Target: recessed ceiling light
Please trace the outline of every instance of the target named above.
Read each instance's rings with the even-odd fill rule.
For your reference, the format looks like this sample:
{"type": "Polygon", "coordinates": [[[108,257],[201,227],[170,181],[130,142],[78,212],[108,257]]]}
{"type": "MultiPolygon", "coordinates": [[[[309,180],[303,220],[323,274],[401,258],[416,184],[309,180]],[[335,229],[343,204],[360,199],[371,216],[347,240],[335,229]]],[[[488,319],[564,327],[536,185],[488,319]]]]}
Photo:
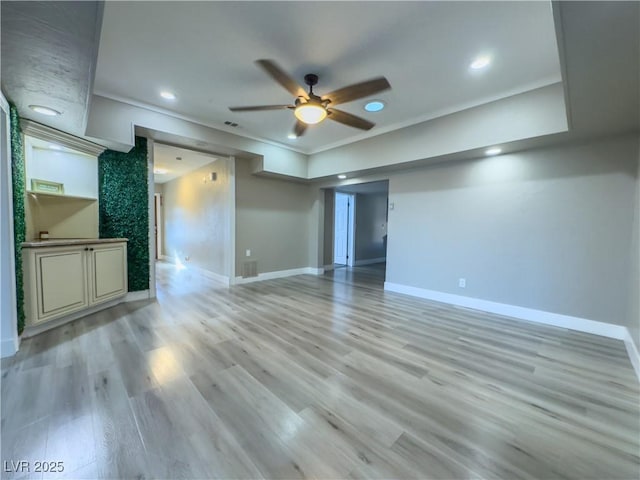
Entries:
{"type": "Polygon", "coordinates": [[[49,116],[56,116],[61,114],[60,112],[51,108],[39,105],[29,105],[29,108],[38,113],[49,116]]]}
{"type": "Polygon", "coordinates": [[[176,95],[173,93],[169,91],[161,91],[160,94],[161,97],[168,100],[174,100],[176,99],[176,95]]]}
{"type": "Polygon", "coordinates": [[[153,170],[154,175],[155,174],[162,175],[168,173],[168,170],[163,168],[157,167],[153,170]]]}
{"type": "Polygon", "coordinates": [[[486,55],[485,55],[477,57],[470,65],[470,69],[477,70],[482,69],[488,66],[491,62],[491,57],[490,57],[486,55]]]}
{"type": "Polygon", "coordinates": [[[385,103],[380,100],[373,100],[364,105],[364,109],[369,112],[377,112],[383,110],[385,106],[385,103]]]}
{"type": "Polygon", "coordinates": [[[494,147],[487,149],[485,152],[486,155],[496,155],[501,153],[502,152],[501,148],[497,147],[494,147]]]}
{"type": "Polygon", "coordinates": [[[342,180],[347,178],[347,175],[343,174],[339,174],[338,177],[338,178],[342,180]]]}
{"type": "Polygon", "coordinates": [[[287,136],[288,139],[292,139],[292,140],[297,138],[297,135],[294,133],[289,133],[287,136]]]}
{"type": "Polygon", "coordinates": [[[54,150],[58,151],[62,150],[62,147],[60,145],[54,144],[49,144],[48,148],[52,150],[54,150]]]}

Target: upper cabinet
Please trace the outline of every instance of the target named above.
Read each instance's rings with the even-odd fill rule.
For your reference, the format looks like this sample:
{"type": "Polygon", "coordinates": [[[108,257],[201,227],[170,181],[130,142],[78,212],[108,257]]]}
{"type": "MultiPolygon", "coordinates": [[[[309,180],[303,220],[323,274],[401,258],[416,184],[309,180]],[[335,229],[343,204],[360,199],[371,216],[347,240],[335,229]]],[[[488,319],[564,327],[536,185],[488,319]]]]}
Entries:
{"type": "Polygon", "coordinates": [[[28,192],[38,194],[62,195],[70,197],[77,197],[94,200],[98,198],[98,174],[97,157],[78,152],[62,145],[27,136],[25,136],[25,165],[26,187],[28,192]]]}
{"type": "Polygon", "coordinates": [[[80,238],[97,238],[99,234],[98,217],[99,213],[98,188],[98,157],[104,147],[26,119],[21,123],[24,136],[25,188],[26,192],[25,205],[26,237],[28,241],[45,238],[45,234],[51,239],[80,238]]]}

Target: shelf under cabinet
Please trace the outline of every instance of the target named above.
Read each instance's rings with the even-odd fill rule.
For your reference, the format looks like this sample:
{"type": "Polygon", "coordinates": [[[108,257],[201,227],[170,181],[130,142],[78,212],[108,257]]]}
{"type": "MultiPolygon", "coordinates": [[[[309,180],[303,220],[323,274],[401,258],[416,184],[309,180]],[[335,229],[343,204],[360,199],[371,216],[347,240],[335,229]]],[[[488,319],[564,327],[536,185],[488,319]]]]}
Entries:
{"type": "Polygon", "coordinates": [[[29,190],[25,193],[33,195],[37,197],[51,198],[55,198],[72,199],[90,201],[97,201],[98,199],[93,197],[89,197],[73,195],[63,194],[56,194],[52,193],[40,192],[29,190]]]}

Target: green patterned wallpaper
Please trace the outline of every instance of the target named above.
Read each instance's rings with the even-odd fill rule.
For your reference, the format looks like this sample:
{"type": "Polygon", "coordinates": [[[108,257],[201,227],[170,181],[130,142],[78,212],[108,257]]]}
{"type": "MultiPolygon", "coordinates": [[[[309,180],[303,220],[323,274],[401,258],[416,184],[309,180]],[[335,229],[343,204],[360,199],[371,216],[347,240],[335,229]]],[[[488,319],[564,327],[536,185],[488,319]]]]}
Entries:
{"type": "Polygon", "coordinates": [[[127,154],[106,149],[98,158],[99,192],[99,234],[101,238],[112,238],[123,237],[128,238],[128,282],[129,292],[149,289],[149,237],[147,145],[147,139],[136,136],[135,146],[127,154]]]}
{"type": "Polygon", "coordinates": [[[23,139],[20,129],[20,121],[17,108],[10,103],[11,156],[13,200],[14,231],[15,251],[16,281],[17,317],[19,335],[23,331],[25,322],[24,300],[21,244],[25,241],[26,230],[25,213],[25,173],[24,158],[23,139]]]}

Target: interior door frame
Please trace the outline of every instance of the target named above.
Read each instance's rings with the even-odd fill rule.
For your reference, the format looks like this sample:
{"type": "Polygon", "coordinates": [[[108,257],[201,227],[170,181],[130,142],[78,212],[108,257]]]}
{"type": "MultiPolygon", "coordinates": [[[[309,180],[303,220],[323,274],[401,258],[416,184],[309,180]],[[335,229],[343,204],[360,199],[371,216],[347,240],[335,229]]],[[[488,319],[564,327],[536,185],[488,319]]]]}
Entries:
{"type": "MultiPolygon", "coordinates": [[[[334,198],[339,194],[344,195],[348,197],[347,218],[347,226],[346,230],[347,238],[347,251],[346,266],[352,267],[355,262],[355,230],[356,221],[355,214],[356,194],[345,192],[335,191],[334,198]]],[[[335,266],[335,254],[336,250],[335,231],[335,227],[337,212],[337,210],[334,206],[334,232],[333,239],[334,243],[333,248],[333,260],[335,266]]],[[[338,204],[334,199],[334,205],[338,204]]],[[[340,263],[339,265],[345,265],[340,263]]]]}
{"type": "Polygon", "coordinates": [[[155,231],[156,253],[156,259],[160,261],[163,257],[162,253],[163,249],[163,244],[162,240],[163,236],[162,207],[163,207],[162,194],[160,193],[154,193],[154,221],[155,231]]]}

